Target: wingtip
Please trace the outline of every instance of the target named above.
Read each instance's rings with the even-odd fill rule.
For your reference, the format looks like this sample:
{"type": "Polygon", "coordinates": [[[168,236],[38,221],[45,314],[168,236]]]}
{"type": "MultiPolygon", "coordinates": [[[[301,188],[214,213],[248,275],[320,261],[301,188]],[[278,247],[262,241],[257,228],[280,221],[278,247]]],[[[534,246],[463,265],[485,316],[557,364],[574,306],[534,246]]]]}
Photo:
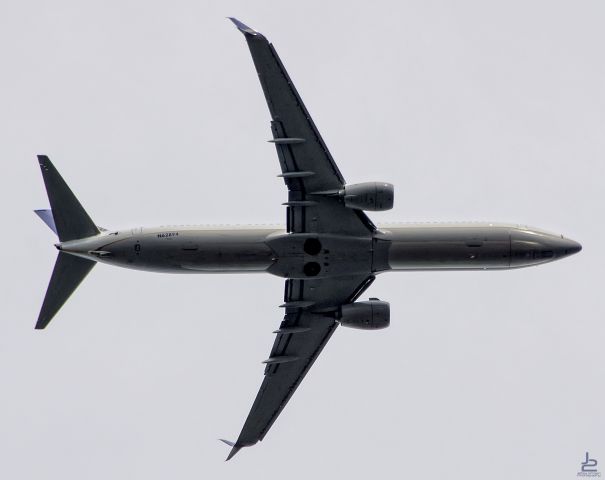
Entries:
{"type": "Polygon", "coordinates": [[[34,328],[36,330],[44,330],[48,324],[49,322],[46,321],[46,319],[40,318],[37,322],[34,328]]]}
{"type": "Polygon", "coordinates": [[[260,33],[255,30],[237,19],[238,18],[232,17],[227,17],[238,29],[238,30],[244,34],[255,35],[260,35],[260,33]]]}
{"type": "Polygon", "coordinates": [[[239,452],[240,449],[241,451],[242,446],[239,446],[235,445],[230,452],[225,461],[228,461],[239,452]]]}
{"type": "Polygon", "coordinates": [[[235,442],[230,441],[225,439],[219,439],[219,440],[232,448],[230,452],[225,461],[228,461],[243,448],[244,445],[240,445],[235,442]]]}
{"type": "Polygon", "coordinates": [[[44,313],[42,308],[39,314],[35,325],[35,330],[42,330],[46,328],[52,319],[53,318],[51,315],[50,319],[47,314],[44,313]]]}

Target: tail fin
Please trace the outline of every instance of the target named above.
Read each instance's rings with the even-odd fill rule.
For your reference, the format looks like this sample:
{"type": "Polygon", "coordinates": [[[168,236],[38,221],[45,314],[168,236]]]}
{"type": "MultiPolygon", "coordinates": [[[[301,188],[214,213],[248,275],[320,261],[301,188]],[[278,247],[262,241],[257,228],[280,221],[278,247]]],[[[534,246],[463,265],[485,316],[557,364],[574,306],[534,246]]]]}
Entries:
{"type": "Polygon", "coordinates": [[[82,206],[56,169],[47,156],[39,154],[38,159],[40,166],[51,207],[52,215],[58,236],[61,242],[93,236],[98,234],[99,230],[82,206]]]}
{"type": "Polygon", "coordinates": [[[82,281],[92,269],[96,263],[95,261],[71,255],[63,252],[59,252],[46,294],[36,325],[35,329],[44,329],[82,281]]]}
{"type": "MultiPolygon", "coordinates": [[[[52,210],[37,210],[36,214],[57,234],[61,242],[89,237],[99,234],[100,232],[47,156],[39,155],[38,159],[52,210]]],[[[35,329],[44,329],[90,271],[96,262],[88,259],[71,255],[60,251],[58,255],[41,310],[36,325],[35,329]]]]}
{"type": "Polygon", "coordinates": [[[34,211],[38,216],[54,233],[58,235],[52,212],[52,210],[48,209],[39,209],[34,211]]]}

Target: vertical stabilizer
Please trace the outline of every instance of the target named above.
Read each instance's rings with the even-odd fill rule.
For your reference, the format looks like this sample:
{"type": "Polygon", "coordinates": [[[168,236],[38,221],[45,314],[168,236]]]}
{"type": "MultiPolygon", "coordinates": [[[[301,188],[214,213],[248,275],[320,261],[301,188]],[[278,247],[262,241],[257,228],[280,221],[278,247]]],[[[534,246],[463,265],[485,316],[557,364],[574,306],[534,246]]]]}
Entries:
{"type": "Polygon", "coordinates": [[[52,212],[52,210],[48,209],[39,209],[34,211],[38,216],[54,233],[58,235],[52,212]]]}
{"type": "Polygon", "coordinates": [[[71,255],[63,252],[59,252],[46,294],[36,325],[35,329],[44,329],[90,271],[96,263],[95,261],[71,255]]]}
{"type": "Polygon", "coordinates": [[[56,169],[47,156],[39,154],[38,159],[50,203],[55,226],[59,239],[61,242],[93,236],[99,233],[98,229],[56,169]]]}

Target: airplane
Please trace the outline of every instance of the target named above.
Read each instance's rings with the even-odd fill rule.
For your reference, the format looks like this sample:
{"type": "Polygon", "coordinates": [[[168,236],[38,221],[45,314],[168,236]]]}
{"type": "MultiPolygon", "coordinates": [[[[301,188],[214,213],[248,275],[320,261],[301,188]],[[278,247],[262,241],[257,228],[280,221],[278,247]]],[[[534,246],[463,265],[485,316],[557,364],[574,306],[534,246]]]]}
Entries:
{"type": "Polygon", "coordinates": [[[283,179],[288,191],[285,226],[245,227],[177,226],[105,230],[94,223],[46,155],[39,155],[38,159],[51,208],[35,211],[58,237],[58,255],[35,328],[44,329],[96,263],[162,273],[268,273],[284,278],[283,320],[274,332],[275,338],[268,359],[264,361],[264,379],[236,442],[221,440],[231,446],[227,461],[243,447],[252,446],[264,438],[339,325],[365,330],[382,329],[390,325],[390,303],[373,298],[363,301],[358,300],[380,273],[395,271],[439,270],[505,270],[544,264],[567,257],[582,250],[579,243],[563,236],[520,225],[493,223],[432,223],[375,225],[364,212],[390,210],[394,203],[394,186],[383,182],[347,184],[337,166],[272,44],[260,33],[234,18],[229,18],[246,38],[271,116],[272,142],[275,146],[283,179]]]}

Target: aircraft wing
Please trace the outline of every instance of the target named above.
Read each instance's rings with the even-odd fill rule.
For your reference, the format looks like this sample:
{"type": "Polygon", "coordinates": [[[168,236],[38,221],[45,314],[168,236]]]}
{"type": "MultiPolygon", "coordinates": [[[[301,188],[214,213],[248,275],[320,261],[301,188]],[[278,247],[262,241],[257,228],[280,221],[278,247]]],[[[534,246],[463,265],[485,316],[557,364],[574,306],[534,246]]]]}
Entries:
{"type": "Polygon", "coordinates": [[[363,211],[346,208],[337,196],[338,191],[344,187],[345,181],[272,44],[261,34],[234,18],[229,18],[246,37],[271,116],[272,142],[275,144],[283,177],[289,192],[287,218],[287,231],[294,233],[344,233],[352,235],[367,235],[376,228],[363,211]]]}
{"type": "Polygon", "coordinates": [[[305,305],[312,302],[323,303],[328,297],[336,305],[352,302],[367,289],[374,280],[374,276],[351,275],[342,277],[307,280],[290,279],[286,281],[284,297],[286,313],[279,329],[275,331],[276,337],[269,358],[265,361],[266,365],[262,384],[236,443],[222,440],[233,447],[226,460],[231,458],[243,447],[252,445],[262,440],[298,387],[338,325],[334,317],[334,312],[319,313],[306,310],[305,305]]]}
{"type": "MultiPolygon", "coordinates": [[[[345,207],[338,193],[344,187],[345,181],[333,159],[274,48],[263,35],[235,19],[230,18],[246,38],[272,118],[271,127],[282,173],[288,190],[287,215],[287,232],[292,233],[321,233],[340,234],[370,240],[375,227],[362,211],[345,207]]],[[[336,317],[341,305],[352,302],[372,283],[374,276],[370,274],[358,274],[300,280],[287,279],[284,297],[285,316],[279,328],[269,357],[265,362],[265,377],[236,443],[223,441],[233,447],[227,460],[243,447],[252,445],[262,440],[309,370],[336,328],[336,317]]]]}

